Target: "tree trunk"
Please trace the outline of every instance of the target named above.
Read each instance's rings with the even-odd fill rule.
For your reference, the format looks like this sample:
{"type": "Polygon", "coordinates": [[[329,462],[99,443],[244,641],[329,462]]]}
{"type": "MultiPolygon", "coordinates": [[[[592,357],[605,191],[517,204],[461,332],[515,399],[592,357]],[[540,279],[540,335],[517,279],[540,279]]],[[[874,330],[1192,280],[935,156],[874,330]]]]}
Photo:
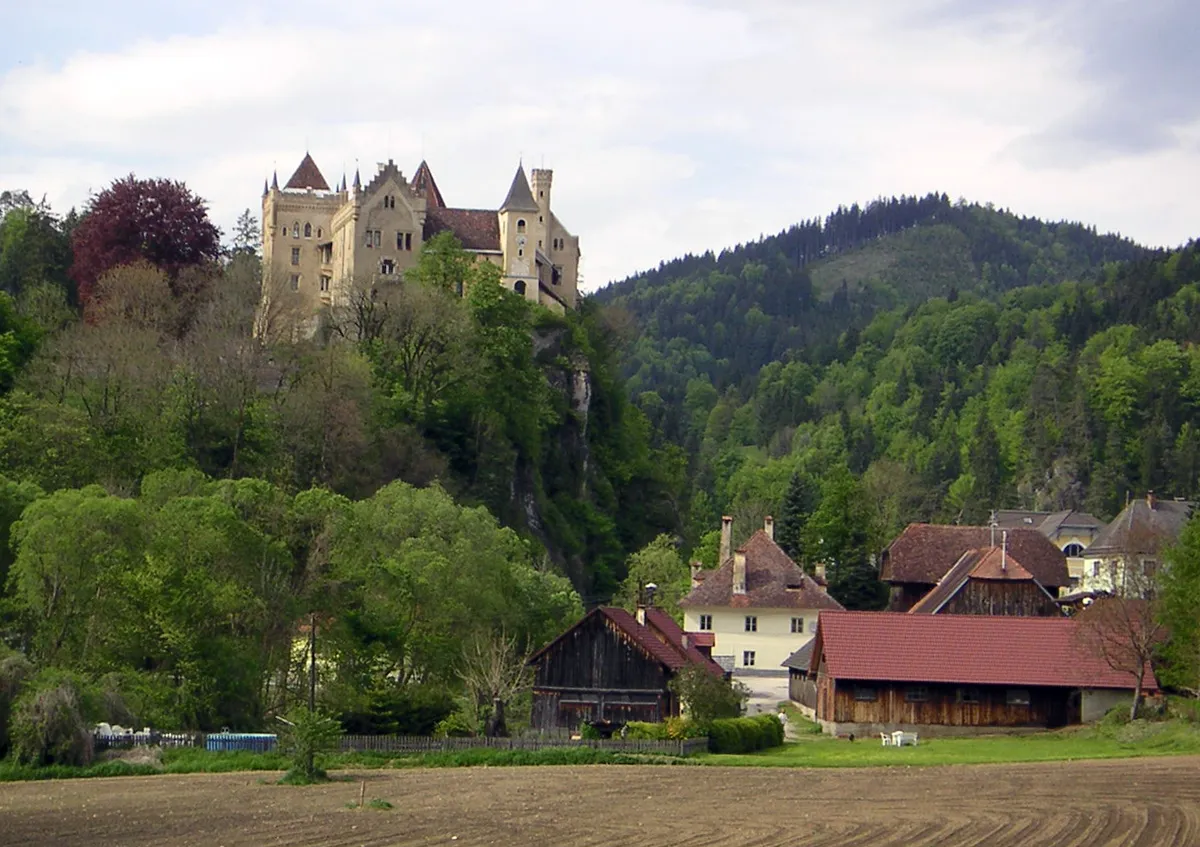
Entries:
{"type": "Polygon", "coordinates": [[[1137,719],[1140,704],[1142,697],[1144,669],[1136,674],[1136,681],[1133,701],[1130,711],[1130,720],[1132,721],[1137,719]]]}

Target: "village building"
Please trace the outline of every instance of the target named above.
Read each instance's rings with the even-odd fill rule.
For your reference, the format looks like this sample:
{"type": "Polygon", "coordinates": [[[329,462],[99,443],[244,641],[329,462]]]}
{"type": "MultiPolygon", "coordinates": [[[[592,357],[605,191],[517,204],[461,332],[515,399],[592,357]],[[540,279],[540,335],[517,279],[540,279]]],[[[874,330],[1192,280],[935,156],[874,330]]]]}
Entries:
{"type": "Polygon", "coordinates": [[[908,614],[952,614],[973,615],[1062,616],[1063,612],[1055,598],[1003,545],[998,547],[968,550],[932,590],[909,610],[908,614]]]}
{"type": "MultiPolygon", "coordinates": [[[[1026,728],[1050,728],[1098,720],[1112,707],[1131,703],[1135,684],[1134,675],[1114,669],[1080,637],[1076,618],[973,615],[938,615],[856,612],[822,612],[810,660],[809,677],[815,678],[817,719],[827,733],[865,736],[899,729],[927,734],[953,734],[1026,728]]],[[[1152,671],[1146,667],[1145,692],[1154,693],[1158,687],[1152,671]]]]}
{"type": "Polygon", "coordinates": [[[815,674],[810,673],[811,657],[816,644],[815,637],[793,653],[784,661],[783,666],[788,669],[789,683],[789,698],[808,719],[815,720],[816,694],[816,679],[815,674]]]}
{"type": "Polygon", "coordinates": [[[1037,529],[1063,551],[1066,557],[1072,588],[1077,587],[1082,580],[1084,569],[1083,551],[1089,546],[1106,526],[1105,522],[1087,513],[1074,510],[1048,512],[1002,509],[993,511],[992,522],[1001,530],[1031,528],[1037,529]]]}
{"type": "Polygon", "coordinates": [[[774,519],[766,517],[763,529],[756,531],[738,550],[732,550],[732,517],[723,517],[718,568],[707,572],[693,566],[693,588],[679,603],[684,612],[684,629],[701,634],[712,633],[714,658],[740,675],[783,675],[782,662],[815,634],[818,612],[844,608],[815,579],[804,572],[774,541],[774,519]]]}
{"type": "Polygon", "coordinates": [[[716,676],[726,675],[702,646],[698,647],[669,615],[656,607],[641,607],[635,615],[622,608],[598,607],[528,660],[534,668],[532,726],[540,730],[564,729],[575,730],[585,723],[619,726],[631,721],[657,722],[680,714],[680,703],[668,684],[681,669],[693,664],[716,676]]]}
{"type": "Polygon", "coordinates": [[[1164,551],[1178,540],[1193,511],[1193,504],[1182,500],[1159,500],[1152,491],[1146,497],[1130,501],[1123,510],[1082,553],[1084,564],[1083,577],[1072,600],[1107,594],[1126,596],[1143,596],[1152,585],[1164,551]]]}
{"type": "MultiPolygon", "coordinates": [[[[890,585],[889,611],[906,612],[931,591],[968,551],[998,546],[1002,539],[1002,531],[994,527],[956,526],[915,523],[909,525],[882,553],[879,578],[890,585]]],[[[1022,528],[1008,531],[1007,550],[1052,596],[1057,597],[1061,589],[1070,586],[1065,553],[1037,529],[1022,528]]]]}
{"type": "Polygon", "coordinates": [[[530,180],[520,164],[503,201],[494,209],[454,208],[447,205],[427,163],[423,160],[410,180],[389,159],[365,185],[357,170],[349,186],[344,175],[333,189],[308,153],[281,189],[276,175],[262,191],[262,226],[264,276],[262,314],[287,307],[304,321],[324,308],[344,306],[355,283],[400,282],[404,272],[416,264],[423,243],[444,230],[453,233],[476,259],[500,266],[503,286],[560,314],[576,306],[580,258],[579,239],[565,228],[551,206],[552,170],[532,169],[530,180]]]}

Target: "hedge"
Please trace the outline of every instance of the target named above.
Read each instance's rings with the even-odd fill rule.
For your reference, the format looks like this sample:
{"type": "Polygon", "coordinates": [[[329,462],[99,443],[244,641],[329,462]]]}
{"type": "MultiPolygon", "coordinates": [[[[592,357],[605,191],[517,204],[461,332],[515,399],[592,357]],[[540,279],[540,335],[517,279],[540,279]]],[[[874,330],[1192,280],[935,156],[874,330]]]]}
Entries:
{"type": "Polygon", "coordinates": [[[784,738],[784,728],[777,716],[770,714],[756,716],[713,720],[709,729],[709,748],[711,752],[736,754],[747,753],[782,745],[784,738]]]}

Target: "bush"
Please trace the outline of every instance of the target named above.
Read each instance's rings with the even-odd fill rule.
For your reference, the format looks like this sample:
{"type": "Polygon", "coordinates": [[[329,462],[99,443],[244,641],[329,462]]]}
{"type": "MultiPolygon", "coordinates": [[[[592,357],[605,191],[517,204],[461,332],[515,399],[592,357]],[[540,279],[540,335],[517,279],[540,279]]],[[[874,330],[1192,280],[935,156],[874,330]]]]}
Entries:
{"type": "Polygon", "coordinates": [[[33,666],[22,654],[15,653],[0,658],[0,759],[9,752],[10,744],[9,730],[13,706],[25,683],[33,673],[33,666]]]}
{"type": "Polygon", "coordinates": [[[706,724],[717,719],[734,718],[740,715],[744,704],[749,696],[749,689],[741,683],[724,679],[715,675],[699,665],[687,665],[669,682],[668,687],[679,699],[688,717],[699,724],[706,724]]]}
{"type": "Polygon", "coordinates": [[[14,704],[10,729],[12,749],[18,762],[31,765],[87,765],[92,761],[93,747],[89,729],[100,711],[99,698],[82,677],[62,671],[50,669],[40,673],[27,685],[14,704]]]}
{"type": "Polygon", "coordinates": [[[624,735],[625,739],[652,740],[678,740],[703,737],[707,736],[708,732],[707,728],[685,717],[672,717],[661,723],[631,722],[627,724],[624,735]]]}
{"type": "Polygon", "coordinates": [[[584,740],[601,740],[602,736],[599,730],[595,728],[592,724],[585,722],[580,725],[580,737],[584,740]]]}
{"type": "Polygon", "coordinates": [[[435,726],[433,734],[436,738],[459,737],[475,737],[476,732],[468,717],[460,711],[456,711],[442,720],[435,726]]]}
{"type": "Polygon", "coordinates": [[[305,784],[324,779],[326,774],[319,766],[319,756],[337,750],[342,733],[340,724],[333,716],[317,711],[311,712],[303,708],[297,708],[287,715],[287,728],[280,734],[280,749],[291,759],[292,765],[286,780],[293,784],[305,784]]]}
{"type": "Polygon", "coordinates": [[[632,721],[625,725],[624,738],[634,740],[666,740],[668,736],[667,724],[632,721]]]}
{"type": "Polygon", "coordinates": [[[413,685],[392,687],[368,692],[360,707],[342,713],[339,718],[346,732],[354,734],[391,734],[427,736],[433,734],[438,724],[456,711],[457,705],[452,693],[440,688],[413,685]]]}
{"type": "Polygon", "coordinates": [[[784,728],[776,715],[770,715],[713,720],[709,727],[709,750],[715,753],[747,753],[782,745],[784,736],[784,728]]]}

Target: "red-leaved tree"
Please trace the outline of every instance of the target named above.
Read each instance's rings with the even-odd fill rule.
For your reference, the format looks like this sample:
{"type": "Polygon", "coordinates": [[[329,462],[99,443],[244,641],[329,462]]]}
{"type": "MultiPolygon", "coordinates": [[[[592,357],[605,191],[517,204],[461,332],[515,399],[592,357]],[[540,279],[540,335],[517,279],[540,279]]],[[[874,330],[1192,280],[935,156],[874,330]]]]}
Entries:
{"type": "Polygon", "coordinates": [[[220,231],[208,220],[206,204],[181,182],[164,179],[138,179],[131,173],[95,196],[90,203],[85,216],[72,235],[73,262],[71,274],[78,286],[80,303],[86,307],[99,277],[114,267],[142,260],[160,268],[173,283],[181,269],[217,261],[220,250],[220,231]]]}

